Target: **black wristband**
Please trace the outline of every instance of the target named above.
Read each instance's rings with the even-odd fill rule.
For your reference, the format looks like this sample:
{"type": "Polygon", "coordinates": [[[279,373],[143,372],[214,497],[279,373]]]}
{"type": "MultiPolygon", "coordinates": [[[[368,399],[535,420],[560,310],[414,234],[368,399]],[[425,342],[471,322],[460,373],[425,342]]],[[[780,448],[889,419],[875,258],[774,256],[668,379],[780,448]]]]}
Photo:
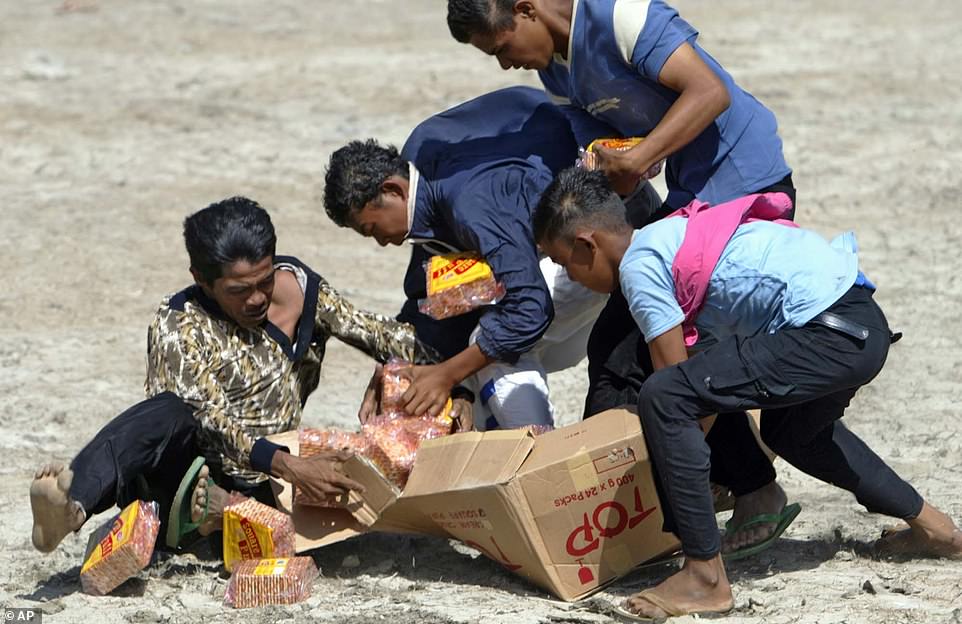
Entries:
{"type": "Polygon", "coordinates": [[[475,396],[473,392],[467,388],[463,386],[455,386],[451,391],[450,395],[452,400],[457,399],[463,399],[472,404],[475,400],[475,396]]]}

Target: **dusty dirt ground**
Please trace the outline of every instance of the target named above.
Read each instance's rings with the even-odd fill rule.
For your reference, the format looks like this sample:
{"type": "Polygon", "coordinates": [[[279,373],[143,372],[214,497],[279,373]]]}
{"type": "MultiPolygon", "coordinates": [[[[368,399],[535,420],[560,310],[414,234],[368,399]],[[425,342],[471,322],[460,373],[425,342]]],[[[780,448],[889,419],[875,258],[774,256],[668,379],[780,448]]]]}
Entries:
{"type": "MultiPolygon", "coordinates": [[[[308,603],[239,613],[220,605],[226,581],[218,577],[218,565],[189,555],[164,558],[109,598],[91,598],[79,592],[79,563],[92,522],[48,557],[32,551],[27,490],[33,469],[44,459],[67,460],[111,417],[143,396],[145,328],[160,297],[189,283],[179,224],[186,214],[234,193],[254,197],[273,213],[282,252],[300,256],[359,304],[386,313],[397,311],[406,250],[381,250],[328,222],[317,199],[329,152],[349,139],[375,136],[397,143],[424,117],[484,91],[518,82],[532,84],[534,75],[501,72],[494,61],[450,39],[441,0],[274,1],[3,0],[0,6],[0,266],[4,285],[0,305],[0,446],[4,459],[0,468],[0,605],[41,607],[50,622],[123,622],[282,621],[431,623],[454,622],[607,622],[606,605],[657,581],[671,570],[666,566],[632,574],[584,604],[561,604],[471,551],[434,538],[370,535],[313,553],[322,574],[308,603]]],[[[953,2],[880,0],[771,2],[679,0],[684,15],[704,32],[702,43],[753,93],[776,112],[799,191],[799,221],[828,235],[854,227],[860,238],[864,270],[880,285],[878,296],[893,324],[905,332],[879,379],[859,394],[846,421],[932,501],[962,521],[962,426],[959,419],[962,284],[956,267],[962,232],[957,213],[962,186],[962,86],[958,78],[962,16],[953,2]]],[[[779,462],[780,481],[805,510],[775,549],[730,567],[738,608],[725,622],[840,622],[857,623],[962,621],[962,564],[942,561],[881,562],[867,549],[887,521],[862,511],[848,494],[814,481],[779,462]]],[[[332,342],[321,383],[304,416],[307,425],[351,425],[370,364],[348,348],[332,342]]],[[[552,387],[564,421],[576,419],[585,387],[583,367],[553,376],[552,387]]]]}

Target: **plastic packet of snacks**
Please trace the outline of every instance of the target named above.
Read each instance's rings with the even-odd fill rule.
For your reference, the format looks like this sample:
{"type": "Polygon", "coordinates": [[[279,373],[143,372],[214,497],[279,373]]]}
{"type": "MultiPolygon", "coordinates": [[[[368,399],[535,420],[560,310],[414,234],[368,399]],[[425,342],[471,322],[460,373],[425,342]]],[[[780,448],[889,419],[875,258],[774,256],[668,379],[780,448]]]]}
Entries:
{"type": "Polygon", "coordinates": [[[397,358],[392,358],[383,366],[383,374],[381,382],[381,393],[379,410],[381,414],[393,414],[406,415],[403,406],[403,396],[410,386],[413,369],[413,363],[397,358]]]}
{"type": "Polygon", "coordinates": [[[137,500],[125,507],[120,513],[101,527],[91,538],[80,574],[81,586],[85,593],[96,595],[107,594],[147,566],[151,559],[160,525],[158,503],[137,500]]]}
{"type": "MultiPolygon", "coordinates": [[[[596,146],[600,146],[621,151],[629,150],[639,144],[644,139],[639,137],[631,137],[627,138],[600,138],[593,141],[585,148],[579,148],[579,154],[575,165],[592,171],[599,169],[599,164],[595,148],[596,146]]],[[[662,170],[664,159],[651,166],[640,178],[646,180],[656,177],[662,170]]]]}
{"type": "Polygon", "coordinates": [[[224,603],[235,608],[248,608],[269,605],[294,604],[310,597],[312,584],[318,575],[318,570],[311,557],[291,557],[241,561],[237,564],[232,574],[225,594],[224,603]]]}
{"type": "MultiPolygon", "coordinates": [[[[352,432],[335,429],[319,429],[305,428],[298,431],[299,457],[310,457],[325,451],[349,450],[359,455],[365,455],[370,443],[361,433],[352,432]]],[[[302,489],[295,486],[293,500],[295,504],[320,507],[343,507],[346,503],[346,495],[334,496],[322,499],[311,498],[304,493],[302,489]]]]}
{"type": "Polygon", "coordinates": [[[258,501],[238,494],[232,493],[223,511],[223,556],[226,569],[230,572],[239,561],[278,557],[286,557],[295,555],[295,533],[291,516],[258,501]]]}
{"type": "MultiPolygon", "coordinates": [[[[412,417],[404,410],[403,396],[410,386],[414,366],[411,362],[398,358],[392,358],[383,366],[383,374],[381,382],[381,392],[379,408],[379,415],[387,417],[412,417]]],[[[449,398],[439,415],[435,419],[450,426],[452,423],[451,412],[453,401],[449,398]]]]}
{"type": "Polygon", "coordinates": [[[504,297],[505,287],[497,281],[490,266],[475,254],[460,252],[432,257],[425,263],[427,290],[427,297],[418,301],[420,312],[439,320],[460,315],[482,306],[495,304],[504,297]]]}

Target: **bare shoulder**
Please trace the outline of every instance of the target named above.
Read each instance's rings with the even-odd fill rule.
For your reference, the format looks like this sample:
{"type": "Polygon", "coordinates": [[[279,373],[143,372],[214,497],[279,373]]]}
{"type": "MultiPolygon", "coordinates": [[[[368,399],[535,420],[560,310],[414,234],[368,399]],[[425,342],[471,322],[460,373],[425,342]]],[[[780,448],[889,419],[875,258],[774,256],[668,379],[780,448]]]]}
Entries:
{"type": "Polygon", "coordinates": [[[282,322],[299,318],[304,302],[304,294],[296,277],[291,271],[280,269],[275,272],[275,280],[274,289],[271,300],[271,305],[274,313],[269,315],[276,318],[282,322]]]}

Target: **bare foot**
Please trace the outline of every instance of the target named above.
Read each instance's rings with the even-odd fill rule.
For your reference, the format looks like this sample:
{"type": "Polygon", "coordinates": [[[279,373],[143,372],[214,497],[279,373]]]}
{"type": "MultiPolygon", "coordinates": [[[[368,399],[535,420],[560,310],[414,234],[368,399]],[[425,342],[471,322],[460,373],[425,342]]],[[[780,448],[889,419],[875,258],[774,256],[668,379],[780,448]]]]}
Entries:
{"type": "Polygon", "coordinates": [[[734,603],[730,586],[720,554],[709,560],[686,559],[681,570],[653,588],[643,591],[628,598],[624,607],[631,613],[643,617],[657,619],[688,614],[724,613],[732,609],[734,603]]]}
{"type": "Polygon", "coordinates": [[[84,511],[79,503],[69,498],[68,493],[74,474],[61,463],[48,463],[39,468],[30,487],[31,508],[33,515],[32,542],[35,548],[43,552],[52,552],[67,534],[80,528],[86,519],[84,511]]]}
{"type": "Polygon", "coordinates": [[[918,518],[907,520],[909,528],[900,530],[888,529],[876,543],[876,549],[881,555],[906,557],[910,556],[943,557],[956,560],[962,560],[962,533],[949,516],[925,502],[918,518]]]}
{"type": "Polygon", "coordinates": [[[758,543],[768,538],[774,531],[777,523],[766,523],[756,524],[741,530],[736,529],[754,517],[761,514],[778,514],[783,510],[787,502],[786,494],[775,481],[755,491],[736,498],[733,515],[729,523],[735,530],[730,534],[726,533],[723,537],[722,546],[722,552],[727,554],[758,543]]]}
{"type": "Polygon", "coordinates": [[[227,491],[212,483],[208,484],[209,469],[205,464],[199,472],[191,498],[191,522],[199,522],[203,519],[205,506],[207,508],[207,517],[198,529],[198,533],[205,536],[221,529],[223,510],[227,503],[229,496],[227,491]],[[208,507],[208,498],[210,502],[208,507]]]}

